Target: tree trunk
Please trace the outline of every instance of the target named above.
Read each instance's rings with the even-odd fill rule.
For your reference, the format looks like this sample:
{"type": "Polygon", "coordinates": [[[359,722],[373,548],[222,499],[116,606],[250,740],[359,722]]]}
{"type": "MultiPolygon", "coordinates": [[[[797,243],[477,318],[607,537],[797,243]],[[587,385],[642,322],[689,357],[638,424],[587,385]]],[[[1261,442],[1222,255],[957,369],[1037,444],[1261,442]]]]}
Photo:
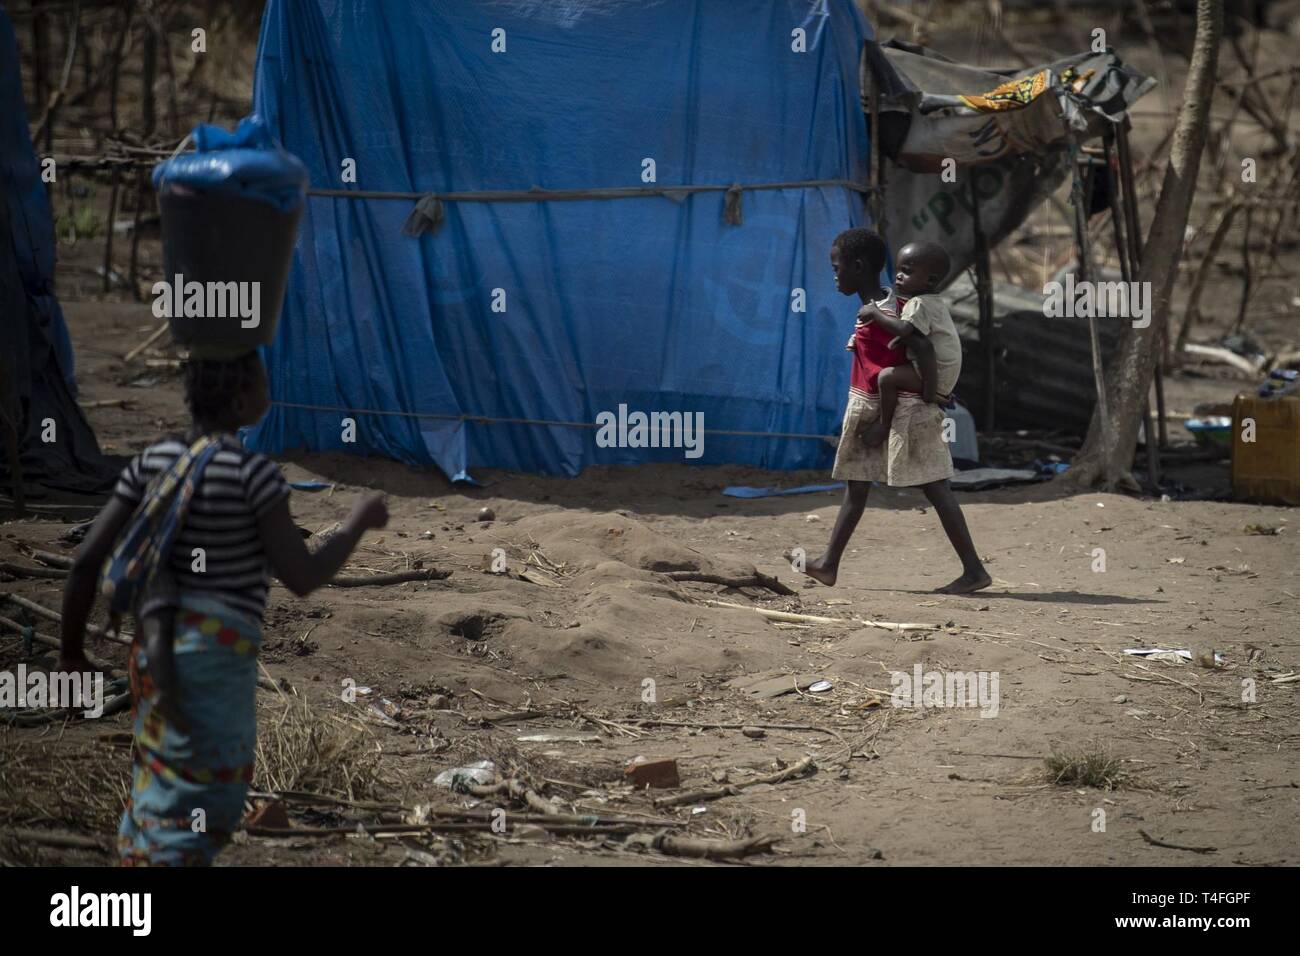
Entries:
{"type": "Polygon", "coordinates": [[[1163,335],[1169,321],[1171,293],[1176,282],[1186,226],[1196,186],[1201,157],[1205,148],[1223,24],[1223,0],[1198,0],[1194,47],[1173,138],[1169,161],[1152,223],[1143,250],[1137,281],[1149,283],[1152,320],[1145,329],[1125,324],[1118,352],[1107,375],[1109,428],[1101,428],[1100,411],[1095,410],[1085,442],[1068,471],[1058,479],[1073,487],[1138,488],[1130,472],[1139,426],[1163,335]],[[1102,447],[1104,433],[1109,439],[1109,447],[1102,447]]]}

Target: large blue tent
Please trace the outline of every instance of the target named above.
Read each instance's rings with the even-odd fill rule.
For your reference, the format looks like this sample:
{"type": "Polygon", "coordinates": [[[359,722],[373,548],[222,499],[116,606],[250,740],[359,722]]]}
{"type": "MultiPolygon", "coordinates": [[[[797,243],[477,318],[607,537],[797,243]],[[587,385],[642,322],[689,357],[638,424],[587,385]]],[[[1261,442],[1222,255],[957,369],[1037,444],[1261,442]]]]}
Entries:
{"type": "Polygon", "coordinates": [[[602,447],[592,426],[603,411],[700,412],[706,432],[701,463],[733,462],[782,469],[822,466],[830,449],[812,436],[835,433],[850,372],[844,345],[856,306],[836,293],[827,254],[837,232],[866,222],[867,131],[859,100],[859,60],[869,26],[850,0],[269,0],[258,49],[255,103],[280,141],[307,164],[316,193],[308,199],[278,337],[267,355],[275,404],[249,441],[261,450],[342,450],[437,466],[456,479],[481,466],[572,475],[589,465],[682,459],[681,449],[602,447]],[[509,191],[643,190],[634,197],[522,200],[509,191]],[[427,230],[416,236],[402,231],[421,194],[458,196],[419,204],[427,230]]]}

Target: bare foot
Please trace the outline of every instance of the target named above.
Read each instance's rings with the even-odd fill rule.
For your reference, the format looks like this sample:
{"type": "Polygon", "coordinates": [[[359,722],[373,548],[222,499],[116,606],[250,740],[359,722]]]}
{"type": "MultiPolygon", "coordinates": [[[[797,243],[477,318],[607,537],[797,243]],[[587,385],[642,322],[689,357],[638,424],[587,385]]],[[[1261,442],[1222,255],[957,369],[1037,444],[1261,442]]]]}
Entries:
{"type": "Polygon", "coordinates": [[[833,587],[837,579],[837,567],[827,565],[824,556],[807,563],[802,573],[827,586],[833,587]]]}
{"type": "Polygon", "coordinates": [[[862,434],[862,440],[867,447],[876,447],[884,443],[889,434],[889,427],[885,425],[882,422],[878,421],[868,427],[862,434]]]}
{"type": "Polygon", "coordinates": [[[976,575],[964,574],[947,585],[936,589],[934,593],[957,594],[970,594],[988,587],[992,582],[991,578],[984,571],[976,575]]]}

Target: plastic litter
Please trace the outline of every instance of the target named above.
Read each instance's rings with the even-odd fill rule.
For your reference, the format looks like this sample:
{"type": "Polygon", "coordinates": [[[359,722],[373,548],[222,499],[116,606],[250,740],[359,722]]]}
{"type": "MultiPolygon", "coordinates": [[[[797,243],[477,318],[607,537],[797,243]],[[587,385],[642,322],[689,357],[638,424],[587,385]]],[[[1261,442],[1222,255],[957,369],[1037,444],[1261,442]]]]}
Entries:
{"type": "MultiPolygon", "coordinates": [[[[1193,661],[1195,657],[1190,649],[1134,648],[1123,650],[1125,655],[1142,657],[1149,660],[1155,660],[1167,663],[1181,663],[1185,661],[1193,661]]],[[[1215,664],[1221,664],[1225,661],[1223,655],[1215,652],[1212,657],[1215,664]]]]}
{"type": "Polygon", "coordinates": [[[434,785],[446,788],[462,793],[468,785],[484,786],[492,783],[496,776],[496,768],[494,762],[487,760],[483,760],[464,766],[450,769],[439,774],[434,779],[434,785]]]}
{"type": "Polygon", "coordinates": [[[722,494],[726,496],[749,499],[780,496],[788,496],[838,490],[844,487],[843,481],[829,484],[810,484],[787,489],[779,489],[770,487],[728,486],[723,489],[722,494]]]}

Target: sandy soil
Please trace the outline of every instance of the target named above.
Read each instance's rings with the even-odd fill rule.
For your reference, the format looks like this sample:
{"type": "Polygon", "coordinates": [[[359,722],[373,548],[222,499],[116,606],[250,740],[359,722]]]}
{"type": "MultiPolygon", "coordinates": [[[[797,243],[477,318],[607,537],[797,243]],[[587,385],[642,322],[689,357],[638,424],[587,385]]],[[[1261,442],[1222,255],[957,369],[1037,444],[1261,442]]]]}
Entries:
{"type": "MultiPolygon", "coordinates": [[[[301,600],[276,586],[268,612],[265,666],[322,709],[369,718],[392,794],[405,804],[465,805],[431,782],[444,769],[489,755],[523,770],[568,811],[643,814],[684,823],[698,837],[780,836],[775,855],[750,859],[804,864],[1286,864],[1300,859],[1297,686],[1269,679],[1297,670],[1297,531],[1287,509],[1214,501],[1155,501],[1100,494],[1065,496],[1052,484],[962,495],[963,507],[996,585],[973,598],[932,595],[958,568],[933,515],[917,492],[878,488],[834,590],[801,581],[781,555],[792,546],[819,554],[839,503],[836,493],[744,501],[719,494],[729,484],[792,485],[827,476],[679,466],[592,470],[574,481],[485,472],[482,490],[454,489],[442,476],[376,460],[306,454],[283,462],[288,478],[327,481],[332,489],[293,495],[294,518],[312,532],[330,528],[365,488],[388,492],[393,521],[365,540],[351,571],[404,569],[420,562],[453,572],[443,581],[321,592],[301,600]],[[736,782],[812,755],[819,769],[812,776],[689,807],[660,810],[622,783],[622,767],[636,755],[677,758],[684,788],[736,782]],[[999,711],[891,707],[891,672],[997,672],[999,711]],[[1113,791],[1045,784],[1043,757],[1094,748],[1118,758],[1135,783],[1113,791]],[[795,587],[796,596],[669,579],[670,570],[743,575],[755,568],[795,587]],[[1222,669],[1125,659],[1122,649],[1156,646],[1222,654],[1222,669]],[[710,599],[840,618],[843,624],[780,628],[749,611],[706,606],[710,599]],[[704,724],[802,724],[819,730],[768,730],[762,740],[704,724]],[[381,696],[404,706],[398,726],[384,725],[368,708],[381,696]],[[781,676],[792,693],[756,700],[745,685],[781,676]],[[854,623],[855,619],[932,624],[928,631],[901,633],[854,623]],[[792,692],[796,675],[832,682],[827,693],[792,692]],[[374,690],[352,705],[339,699],[347,678],[374,690]],[[520,742],[518,737],[550,733],[591,737],[583,742],[520,742]],[[535,710],[539,718],[482,726],[479,718],[535,710]],[[1138,831],[1173,844],[1217,849],[1203,854],[1151,846],[1138,831]],[[488,571],[496,547],[507,555],[508,574],[488,571]],[[1245,679],[1257,683],[1256,703],[1241,702],[1245,679]],[[1282,529],[1274,536],[1247,533],[1249,524],[1282,529]],[[1095,548],[1105,548],[1106,571],[1094,572],[1095,548]],[[1097,809],[1105,810],[1106,832],[1091,829],[1097,809]],[[650,718],[688,726],[634,727],[650,718]],[[450,698],[437,713],[428,702],[435,693],[450,698]],[[643,701],[646,680],[654,681],[654,704],[643,701]],[[541,584],[516,577],[528,566],[541,584]]],[[[127,399],[129,407],[96,407],[89,413],[102,441],[124,455],[181,420],[179,387],[169,368],[124,367],[120,357],[152,324],[146,305],[73,303],[68,308],[86,401],[127,399]]],[[[435,842],[443,860],[667,863],[660,855],[633,856],[615,840],[544,839],[526,835],[435,842]]],[[[395,864],[408,852],[401,844],[338,837],[333,840],[243,840],[223,857],[224,864],[395,864]]],[[[126,714],[52,731],[9,731],[26,745],[74,746],[130,728],[126,714]]],[[[9,521],[0,532],[0,560],[19,560],[23,543],[56,550],[65,521],[9,521]]],[[[19,580],[0,587],[57,607],[60,582],[19,580]]],[[[44,860],[105,859],[69,851],[29,850],[44,860]]],[[[0,641],[0,666],[16,662],[16,642],[0,641]]],[[[102,644],[100,653],[120,664],[122,649],[102,644]]]]}
{"type": "MultiPolygon", "coordinates": [[[[330,490],[294,493],[294,517],[311,532],[329,529],[366,488],[388,493],[393,522],[365,539],[350,573],[433,566],[453,572],[445,581],[320,592],[300,601],[276,586],[267,617],[266,668],[327,714],[368,720],[389,799],[450,809],[472,802],[433,786],[438,772],[485,757],[526,778],[567,812],[641,815],[705,839],[780,836],[774,852],[749,862],[819,865],[958,864],[1280,865],[1300,863],[1299,682],[1271,682],[1300,668],[1298,544],[1293,510],[1229,502],[1226,464],[1194,461],[1169,469],[1191,501],[1066,494],[1053,484],[961,495],[962,504],[995,586],[967,599],[929,593],[958,572],[935,517],[918,493],[878,488],[834,590],[801,582],[782,555],[793,546],[819,553],[839,503],[835,493],[744,501],[720,495],[727,484],[792,486],[828,476],[680,466],[592,470],[574,481],[483,472],[484,489],[453,488],[440,474],[340,456],[302,455],[281,462],[289,478],[327,481],[330,490]],[[636,755],[677,758],[684,789],[741,782],[812,755],[816,774],[678,808],[659,809],[623,783],[623,767],[636,755]],[[996,718],[968,709],[891,707],[891,674],[922,671],[998,673],[1001,701],[996,718]],[[1117,758],[1130,783],[1113,791],[1044,781],[1047,755],[1097,749],[1117,758]],[[671,580],[668,571],[744,574],[755,569],[780,578],[796,595],[671,580]],[[843,619],[843,623],[781,628],[748,611],[707,606],[709,599],[843,619]],[[1160,646],[1223,656],[1221,668],[1126,659],[1124,648],[1160,646]],[[789,694],[757,700],[750,685],[767,677],[788,681],[789,694]],[[390,726],[369,709],[381,697],[402,705],[401,720],[390,726]],[[752,738],[714,725],[802,725],[752,738]],[[905,633],[854,623],[865,619],[935,625],[905,633]],[[354,704],[339,699],[347,679],[373,691],[354,704]],[[488,573],[494,548],[504,549],[511,574],[488,573]],[[519,741],[540,734],[579,736],[575,741],[519,741]],[[830,692],[807,691],[809,677],[830,681],[830,692]],[[1256,682],[1255,703],[1242,703],[1245,680],[1256,682]],[[1106,571],[1094,571],[1095,548],[1105,549],[1106,571]],[[520,710],[542,714],[529,720],[500,720],[520,710]],[[1150,838],[1210,853],[1152,846],[1150,838]]],[[[185,419],[174,371],[121,360],[155,325],[147,306],[99,294],[102,238],[61,246],[58,286],[76,345],[83,402],[127,402],[88,412],[105,449],[126,456],[185,419]]],[[[516,829],[504,835],[467,834],[421,839],[417,847],[443,863],[681,864],[600,836],[549,838],[516,829]]],[[[344,838],[242,839],[222,856],[222,865],[398,865],[416,842],[344,838]]],[[[1296,343],[1295,245],[1259,252],[1248,330],[1270,352],[1296,343]]],[[[1154,54],[1131,24],[1103,19],[1129,61],[1170,81],[1134,111],[1138,162],[1161,140],[1181,90],[1183,61],[1154,54]]],[[[125,714],[57,729],[0,731],[0,744],[59,754],[109,747],[131,724],[125,714]]],[[[1251,384],[1215,367],[1194,367],[1168,380],[1171,438],[1185,442],[1182,414],[1226,401],[1251,384]]],[[[1225,250],[1201,305],[1208,318],[1191,340],[1212,342],[1232,325],[1241,305],[1241,271],[1225,250]]],[[[64,520],[7,521],[0,529],[0,561],[19,561],[24,544],[60,551],[59,534],[94,508],[62,506],[64,520]]],[[[1066,36],[1052,23],[1015,24],[1014,37],[1034,57],[1088,45],[1083,19],[1066,36]]],[[[987,36],[959,23],[935,38],[936,49],[969,62],[1007,59],[987,36]]],[[[35,846],[0,829],[0,860],[107,863],[110,856],[35,846]]],[[[57,607],[59,581],[20,579],[0,588],[57,607]]],[[[1241,116],[1232,129],[1234,152],[1265,151],[1266,137],[1241,116]]],[[[295,825],[348,825],[373,813],[310,814],[293,807],[295,825]]],[[[1286,57],[1289,39],[1268,34],[1260,62],[1286,57]]],[[[156,239],[141,242],[141,276],[160,265],[156,239]]],[[[0,633],[0,669],[20,660],[13,636],[0,633]]],[[[1191,222],[1202,231],[1213,215],[1201,196],[1191,222]]],[[[123,649],[101,644],[99,653],[121,666],[123,649]]],[[[1152,197],[1163,162],[1141,177],[1152,197]]],[[[102,182],[87,201],[106,205],[102,182]]],[[[1049,226],[1048,209],[1026,226],[1049,226]]]]}

